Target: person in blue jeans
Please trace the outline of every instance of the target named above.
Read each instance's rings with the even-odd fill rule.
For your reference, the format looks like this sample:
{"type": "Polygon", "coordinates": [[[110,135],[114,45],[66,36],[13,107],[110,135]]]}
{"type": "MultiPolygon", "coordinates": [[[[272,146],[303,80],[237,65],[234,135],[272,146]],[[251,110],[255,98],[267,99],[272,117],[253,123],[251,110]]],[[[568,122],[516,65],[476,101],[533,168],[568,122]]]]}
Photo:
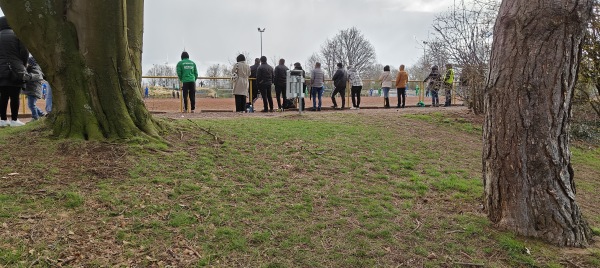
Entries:
{"type": "Polygon", "coordinates": [[[310,81],[311,89],[311,95],[313,103],[312,111],[320,111],[322,106],[322,97],[324,90],[324,86],[325,74],[321,67],[321,63],[317,62],[314,69],[311,72],[311,77],[310,81]],[[317,104],[317,96],[318,98],[318,107],[317,104]]]}
{"type": "Polygon", "coordinates": [[[28,62],[27,71],[31,78],[26,84],[26,88],[22,90],[22,93],[26,95],[27,99],[27,105],[31,112],[33,120],[37,120],[45,115],[36,105],[37,100],[42,98],[42,80],[43,74],[41,69],[33,57],[29,57],[28,62]]]}
{"type": "Polygon", "coordinates": [[[46,81],[47,88],[47,92],[45,102],[46,100],[45,104],[46,106],[45,105],[46,114],[48,114],[51,112],[52,108],[52,89],[49,83],[47,82],[46,81]]]}

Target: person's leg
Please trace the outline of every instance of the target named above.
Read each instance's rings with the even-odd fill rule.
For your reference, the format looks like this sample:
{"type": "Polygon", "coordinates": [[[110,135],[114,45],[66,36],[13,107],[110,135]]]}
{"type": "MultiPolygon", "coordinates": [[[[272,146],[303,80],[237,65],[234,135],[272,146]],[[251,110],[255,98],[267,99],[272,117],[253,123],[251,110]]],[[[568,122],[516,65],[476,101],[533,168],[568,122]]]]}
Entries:
{"type": "Polygon", "coordinates": [[[7,87],[0,87],[0,120],[5,121],[7,120],[7,111],[9,99],[9,91],[7,87]]]}
{"type": "Polygon", "coordinates": [[[266,87],[262,85],[258,85],[261,96],[261,98],[263,102],[263,108],[262,112],[268,111],[268,103],[266,95],[266,87]]]}
{"type": "Polygon", "coordinates": [[[38,99],[34,96],[27,95],[26,97],[27,99],[27,105],[28,107],[31,112],[32,118],[33,120],[37,120],[39,118],[37,106],[36,108],[35,103],[37,100],[38,99]]]}
{"type": "Polygon", "coordinates": [[[385,87],[383,88],[382,88],[384,99],[384,106],[385,108],[389,108],[389,92],[390,88],[389,87],[385,87]]]}
{"type": "Polygon", "coordinates": [[[184,112],[187,112],[188,110],[188,98],[189,90],[187,86],[187,83],[183,83],[182,88],[182,89],[184,112]]]}
{"type": "Polygon", "coordinates": [[[48,83],[46,98],[45,103],[45,107],[46,113],[50,113],[52,110],[52,89],[48,83]]]}
{"type": "Polygon", "coordinates": [[[352,107],[355,108],[356,108],[356,91],[355,86],[352,86],[351,89],[351,93],[350,91],[351,95],[352,107]]]}
{"type": "Polygon", "coordinates": [[[406,96],[406,88],[402,88],[401,90],[402,94],[402,106],[400,107],[405,108],[406,96]]]}
{"type": "Polygon", "coordinates": [[[272,91],[271,86],[268,86],[266,90],[268,103],[269,105],[269,110],[272,111],[273,111],[274,106],[273,104],[272,91]]]}
{"type": "MultiPolygon", "coordinates": [[[[281,99],[282,92],[280,87],[279,86],[275,86],[276,98],[277,103],[278,107],[278,109],[282,109],[281,101],[280,97],[281,99]]],[[[285,103],[285,99],[284,97],[284,101],[285,103]]]]}
{"type": "Polygon", "coordinates": [[[20,102],[19,97],[21,89],[22,88],[16,87],[11,87],[10,91],[9,92],[10,101],[11,113],[11,117],[12,121],[17,121],[18,119],[19,110],[20,102]]]}
{"type": "Polygon", "coordinates": [[[37,110],[38,117],[42,117],[45,116],[45,115],[41,109],[39,107],[35,106],[34,105],[36,112],[37,110]]]}
{"type": "Polygon", "coordinates": [[[451,104],[451,91],[450,89],[446,89],[445,100],[445,106],[450,106],[451,104]]]}
{"type": "Polygon", "coordinates": [[[313,109],[317,109],[317,95],[318,88],[314,87],[311,87],[310,90],[310,96],[313,100],[313,109]]]}
{"type": "Polygon", "coordinates": [[[333,108],[337,108],[337,103],[335,97],[336,95],[339,91],[338,87],[337,89],[336,87],[332,93],[331,100],[332,98],[333,108]]]}
{"type": "Polygon", "coordinates": [[[191,111],[194,112],[196,107],[196,99],[195,94],[196,96],[195,82],[190,82],[189,90],[189,94],[191,107],[191,111]]]}
{"type": "Polygon", "coordinates": [[[360,108],[361,96],[362,86],[358,86],[357,89],[357,103],[356,107],[359,108],[360,108]]]}
{"type": "Polygon", "coordinates": [[[317,110],[320,111],[322,106],[322,96],[324,92],[324,87],[321,87],[318,92],[318,106],[317,110]]]}
{"type": "Polygon", "coordinates": [[[345,107],[345,100],[346,102],[345,95],[346,89],[344,88],[343,87],[340,91],[341,101],[342,99],[342,104],[341,109],[344,109],[345,107]]]}
{"type": "Polygon", "coordinates": [[[397,104],[396,108],[401,108],[401,98],[402,100],[401,92],[401,88],[397,88],[397,104]]]}
{"type": "Polygon", "coordinates": [[[287,95],[286,88],[285,86],[281,89],[282,91],[283,102],[284,104],[286,99],[287,101],[287,95]]]}

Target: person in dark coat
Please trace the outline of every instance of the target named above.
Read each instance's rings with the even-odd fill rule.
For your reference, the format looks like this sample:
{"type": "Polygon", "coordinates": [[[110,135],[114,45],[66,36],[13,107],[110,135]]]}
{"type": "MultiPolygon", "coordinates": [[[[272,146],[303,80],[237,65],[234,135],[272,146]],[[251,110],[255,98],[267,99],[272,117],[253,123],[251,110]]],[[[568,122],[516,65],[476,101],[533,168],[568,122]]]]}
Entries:
{"type": "Polygon", "coordinates": [[[19,95],[21,90],[24,86],[26,80],[31,80],[31,75],[28,74],[26,68],[29,52],[22,42],[17,37],[9,25],[6,17],[2,16],[0,19],[0,127],[11,126],[21,126],[25,124],[18,120],[19,102],[19,95]],[[11,119],[9,122],[7,116],[7,111],[9,100],[11,109],[11,119]]]}
{"type": "Polygon", "coordinates": [[[258,68],[256,74],[258,87],[259,87],[263,101],[264,109],[260,112],[273,112],[273,103],[271,89],[273,82],[273,68],[267,63],[267,59],[264,55],[260,59],[261,64],[258,68]]]}
{"type": "Polygon", "coordinates": [[[283,102],[285,102],[287,98],[286,94],[286,90],[287,72],[289,69],[285,66],[285,62],[284,58],[279,60],[279,65],[275,67],[273,80],[275,86],[276,98],[279,110],[280,110],[284,107],[282,107],[281,97],[283,97],[283,102]]]}
{"type": "Polygon", "coordinates": [[[345,109],[345,93],[347,81],[347,74],[345,70],[344,71],[343,66],[340,62],[337,65],[338,68],[334,75],[332,79],[333,80],[335,89],[334,90],[331,97],[333,104],[333,108],[336,109],[338,108],[335,97],[337,93],[339,93],[341,97],[342,103],[341,109],[345,109]]]}
{"type": "Polygon", "coordinates": [[[254,102],[257,98],[259,90],[258,85],[256,79],[256,74],[257,70],[260,65],[260,59],[255,57],[255,61],[254,65],[250,66],[251,73],[249,78],[251,78],[251,88],[249,86],[249,92],[250,90],[251,89],[251,102],[254,106],[254,102]]]}

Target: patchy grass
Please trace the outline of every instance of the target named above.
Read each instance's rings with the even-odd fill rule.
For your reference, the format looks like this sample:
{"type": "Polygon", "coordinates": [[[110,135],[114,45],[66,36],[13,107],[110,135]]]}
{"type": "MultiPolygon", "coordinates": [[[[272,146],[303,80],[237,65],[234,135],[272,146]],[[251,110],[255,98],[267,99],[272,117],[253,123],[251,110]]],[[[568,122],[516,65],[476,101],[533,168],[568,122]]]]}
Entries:
{"type": "MultiPolygon", "coordinates": [[[[478,118],[461,114],[428,113],[399,116],[393,113],[310,113],[303,116],[285,113],[273,118],[244,117],[220,119],[171,120],[165,144],[137,139],[120,144],[54,140],[41,125],[26,128],[0,129],[0,135],[9,154],[1,156],[6,160],[0,175],[7,176],[0,183],[0,266],[115,266],[240,267],[367,267],[382,266],[433,267],[460,267],[461,263],[483,264],[487,267],[559,267],[573,263],[583,267],[591,267],[600,262],[597,248],[573,253],[494,229],[480,210],[483,187],[481,180],[481,139],[478,118]]],[[[597,149],[574,149],[573,162],[578,175],[578,197],[584,213],[597,234],[600,220],[593,175],[600,171],[595,160],[597,149]]]]}

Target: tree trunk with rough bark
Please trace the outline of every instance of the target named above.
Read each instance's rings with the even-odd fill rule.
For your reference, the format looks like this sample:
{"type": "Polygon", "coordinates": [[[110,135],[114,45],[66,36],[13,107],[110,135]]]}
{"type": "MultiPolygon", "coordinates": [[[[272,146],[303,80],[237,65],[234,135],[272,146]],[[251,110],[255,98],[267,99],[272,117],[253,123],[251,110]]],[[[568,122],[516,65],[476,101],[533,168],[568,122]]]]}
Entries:
{"type": "Polygon", "coordinates": [[[484,206],[489,218],[497,227],[514,231],[518,234],[538,238],[559,246],[587,247],[592,233],[582,216],[575,197],[574,173],[570,163],[569,136],[571,105],[586,24],[591,15],[593,0],[531,1],[505,1],[501,4],[500,12],[496,22],[488,82],[486,86],[483,163],[483,176],[485,187],[485,199],[484,206]]]}
{"type": "Polygon", "coordinates": [[[145,134],[158,137],[155,123],[143,103],[140,91],[141,75],[141,62],[143,27],[143,0],[90,1],[86,0],[58,0],[54,1],[38,0],[20,1],[0,0],[0,5],[11,26],[19,38],[28,48],[42,68],[53,89],[53,107],[51,119],[54,134],[60,137],[78,138],[99,140],[106,139],[123,139],[145,134]]]}

